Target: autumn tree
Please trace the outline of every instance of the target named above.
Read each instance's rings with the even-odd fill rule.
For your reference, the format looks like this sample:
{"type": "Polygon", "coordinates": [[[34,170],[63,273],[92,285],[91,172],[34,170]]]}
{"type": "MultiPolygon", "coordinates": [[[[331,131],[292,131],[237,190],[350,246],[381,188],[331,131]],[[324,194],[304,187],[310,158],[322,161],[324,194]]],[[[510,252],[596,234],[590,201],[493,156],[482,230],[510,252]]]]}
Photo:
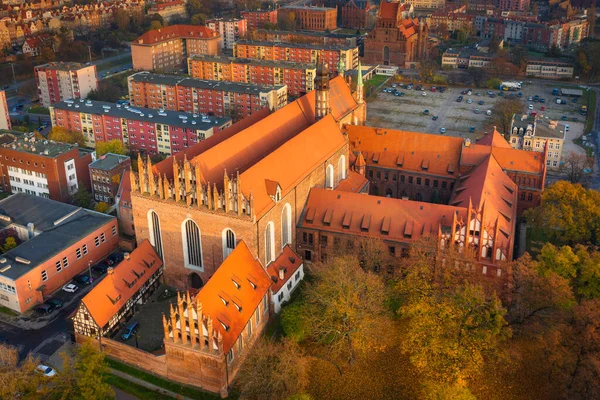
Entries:
{"type": "Polygon", "coordinates": [[[79,184],[78,189],[73,198],[73,202],[76,206],[86,208],[90,208],[92,201],[92,196],[90,192],[80,183],[79,184]]]}
{"type": "Polygon", "coordinates": [[[1,248],[3,254],[11,250],[16,247],[17,247],[17,244],[15,238],[11,237],[7,237],[4,242],[4,243],[1,248]]]}
{"type": "Polygon", "coordinates": [[[569,244],[584,243],[596,244],[600,235],[600,193],[594,190],[587,190],[580,185],[564,181],[558,181],[550,186],[542,193],[540,206],[526,211],[525,215],[529,224],[542,232],[552,241],[569,244]]]}
{"type": "Polygon", "coordinates": [[[110,206],[105,202],[98,202],[94,208],[94,210],[101,213],[105,213],[109,210],[110,206]]]}
{"type": "Polygon", "coordinates": [[[29,356],[23,362],[19,363],[18,350],[11,346],[0,344],[0,399],[35,399],[46,398],[50,391],[47,385],[49,383],[42,374],[39,374],[36,370],[38,364],[37,360],[29,356]]]}
{"type": "Polygon", "coordinates": [[[492,118],[494,122],[501,130],[505,134],[509,133],[512,122],[513,117],[515,114],[519,114],[523,112],[523,103],[518,99],[503,99],[496,102],[492,109],[492,118]]]}
{"type": "Polygon", "coordinates": [[[80,132],[76,131],[72,131],[62,127],[54,126],[48,136],[48,139],[58,142],[73,144],[76,144],[81,147],[85,146],[86,142],[84,135],[80,132]]]}
{"type": "Polygon", "coordinates": [[[420,62],[418,67],[419,73],[420,78],[425,82],[429,82],[431,80],[438,68],[438,67],[434,60],[428,59],[420,62]]]}
{"type": "Polygon", "coordinates": [[[468,68],[467,71],[468,75],[470,76],[474,83],[475,87],[480,87],[486,79],[487,75],[487,72],[482,68],[468,68]]]}
{"type": "Polygon", "coordinates": [[[107,142],[100,141],[96,143],[96,152],[97,158],[108,153],[123,155],[127,154],[127,149],[121,140],[117,139],[114,139],[107,142]]]}
{"type": "Polygon", "coordinates": [[[163,26],[159,21],[155,20],[153,20],[152,22],[151,20],[150,28],[148,29],[153,30],[157,30],[163,28],[163,26]]]}
{"type": "Polygon", "coordinates": [[[121,9],[117,9],[116,13],[115,11],[114,19],[117,27],[120,31],[124,32],[128,30],[130,23],[130,19],[129,15],[126,10],[121,9]]]}
{"type": "Polygon", "coordinates": [[[238,383],[242,396],[247,399],[274,399],[284,399],[303,392],[308,383],[308,369],[307,360],[303,355],[297,343],[292,340],[284,338],[282,342],[277,342],[263,338],[257,341],[244,361],[238,377],[238,383]]]}
{"type": "Polygon", "coordinates": [[[567,177],[570,182],[575,184],[581,182],[582,178],[586,175],[586,173],[590,172],[593,167],[594,160],[586,154],[581,154],[573,152],[568,152],[562,159],[563,163],[561,165],[560,169],[567,177]]]}

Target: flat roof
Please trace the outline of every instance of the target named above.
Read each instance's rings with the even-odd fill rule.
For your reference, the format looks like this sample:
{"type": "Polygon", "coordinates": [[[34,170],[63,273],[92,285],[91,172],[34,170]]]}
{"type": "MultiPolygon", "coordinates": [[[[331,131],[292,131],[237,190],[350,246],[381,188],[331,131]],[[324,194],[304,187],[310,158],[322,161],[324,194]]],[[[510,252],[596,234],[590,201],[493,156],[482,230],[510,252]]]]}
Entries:
{"type": "Polygon", "coordinates": [[[239,93],[250,94],[266,93],[275,90],[279,90],[286,85],[282,85],[266,86],[253,84],[234,82],[209,80],[171,75],[156,74],[145,71],[130,76],[130,79],[135,82],[144,82],[153,84],[168,85],[174,86],[175,85],[189,87],[194,87],[202,89],[209,89],[219,91],[239,93]]]}
{"type": "Polygon", "coordinates": [[[111,153],[108,153],[103,155],[89,165],[89,169],[90,168],[108,171],[112,170],[120,164],[130,159],[129,156],[111,153]]]}
{"type": "Polygon", "coordinates": [[[52,140],[40,139],[36,138],[33,132],[27,133],[9,130],[0,130],[0,146],[17,151],[53,158],[76,148],[83,154],[90,153],[94,150],[82,149],[75,145],[60,142],[56,142],[52,140]]]}
{"type": "Polygon", "coordinates": [[[280,61],[264,60],[252,59],[238,58],[223,56],[201,55],[192,55],[188,59],[214,62],[227,63],[243,64],[258,65],[274,67],[283,67],[297,69],[316,69],[316,64],[301,63],[286,61],[280,61]]]}
{"type": "Polygon", "coordinates": [[[305,5],[287,5],[280,8],[293,9],[303,9],[321,11],[328,11],[335,10],[335,8],[324,7],[305,5]]]}
{"type": "Polygon", "coordinates": [[[335,38],[343,38],[347,39],[352,38],[358,38],[363,36],[359,34],[355,34],[337,33],[332,32],[326,33],[328,32],[306,31],[284,31],[280,30],[274,31],[263,29],[259,29],[256,31],[263,33],[267,33],[279,35],[287,35],[291,34],[292,35],[313,36],[335,38]]]}
{"type": "Polygon", "coordinates": [[[220,126],[224,125],[232,119],[212,116],[209,117],[198,114],[193,114],[181,112],[169,111],[164,111],[140,107],[122,106],[114,103],[77,99],[72,99],[55,103],[52,107],[58,109],[83,113],[100,115],[101,114],[114,117],[147,122],[151,122],[186,128],[192,128],[196,130],[205,131],[215,126],[220,126]]]}
{"type": "Polygon", "coordinates": [[[348,44],[322,44],[300,43],[271,42],[267,41],[259,41],[241,40],[234,43],[237,45],[245,45],[258,46],[273,47],[296,48],[305,48],[319,50],[348,50],[357,48],[357,46],[352,46],[348,44]]]}
{"type": "Polygon", "coordinates": [[[0,201],[0,226],[5,228],[15,224],[26,228],[28,223],[32,223],[37,235],[2,255],[0,259],[0,275],[12,280],[16,279],[34,269],[66,248],[81,240],[101,227],[111,222],[116,222],[116,217],[37,196],[23,193],[16,193],[0,201]]]}
{"type": "Polygon", "coordinates": [[[52,62],[44,64],[35,66],[36,69],[49,69],[69,71],[72,70],[77,70],[88,67],[93,65],[85,65],[80,63],[74,62],[52,62]]]}
{"type": "Polygon", "coordinates": [[[561,88],[561,94],[564,95],[572,96],[576,96],[580,97],[583,96],[583,90],[579,89],[571,89],[561,88]]]}

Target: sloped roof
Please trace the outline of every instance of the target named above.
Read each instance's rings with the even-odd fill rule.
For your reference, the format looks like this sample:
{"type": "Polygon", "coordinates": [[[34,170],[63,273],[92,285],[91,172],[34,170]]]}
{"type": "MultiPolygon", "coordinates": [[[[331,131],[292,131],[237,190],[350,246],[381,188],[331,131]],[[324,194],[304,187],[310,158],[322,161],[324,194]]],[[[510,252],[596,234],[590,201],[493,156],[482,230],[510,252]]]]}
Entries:
{"type": "Polygon", "coordinates": [[[368,165],[376,164],[383,167],[394,168],[400,167],[404,170],[423,171],[425,165],[428,173],[440,175],[451,175],[449,171],[457,172],[459,164],[463,140],[460,138],[381,128],[347,125],[347,130],[351,151],[356,152],[360,151],[368,165]]]}
{"type": "Polygon", "coordinates": [[[432,234],[436,235],[440,226],[451,226],[455,212],[458,216],[465,218],[467,213],[465,208],[452,206],[391,198],[316,188],[312,188],[299,223],[301,227],[366,237],[374,237],[386,240],[409,242],[425,235],[432,234]],[[328,224],[323,221],[326,213],[332,217],[328,224]]]}
{"type": "Polygon", "coordinates": [[[276,260],[270,263],[267,269],[267,272],[270,276],[272,281],[271,288],[272,292],[276,294],[294,275],[303,262],[302,258],[296,253],[292,249],[289,244],[283,248],[281,253],[276,260]],[[284,279],[279,279],[279,270],[284,269],[284,279]]]}
{"type": "Polygon", "coordinates": [[[493,130],[477,141],[477,144],[490,146],[507,148],[511,148],[510,144],[506,141],[504,137],[494,128],[493,130]]]}
{"type": "Polygon", "coordinates": [[[121,201],[131,204],[131,192],[130,167],[123,170],[121,175],[121,179],[119,185],[117,195],[121,201]]]}
{"type": "Polygon", "coordinates": [[[104,327],[109,321],[127,302],[150,278],[163,264],[161,260],[148,240],[143,240],[134,251],[130,253],[129,259],[125,259],[113,268],[113,273],[108,273],[106,277],[81,300],[98,326],[104,327]]]}
{"type": "Polygon", "coordinates": [[[352,170],[349,170],[347,178],[339,182],[338,186],[337,186],[336,190],[349,192],[353,192],[357,193],[361,191],[364,187],[368,185],[369,181],[362,175],[352,170]]]}
{"type": "Polygon", "coordinates": [[[220,36],[218,33],[205,26],[185,25],[174,25],[169,27],[149,31],[145,33],[132,42],[135,44],[140,44],[149,45],[158,43],[175,38],[208,38],[220,36]]]}
{"type": "Polygon", "coordinates": [[[508,170],[524,172],[534,174],[542,174],[545,167],[544,162],[544,153],[517,149],[509,147],[500,147],[487,145],[478,143],[462,148],[461,161],[461,165],[468,165],[473,166],[478,165],[485,160],[488,155],[493,155],[496,160],[504,170],[508,170]]]}
{"type": "Polygon", "coordinates": [[[267,273],[258,260],[253,256],[245,242],[241,240],[233,251],[224,261],[202,289],[198,293],[196,297],[202,304],[202,310],[204,314],[210,315],[213,320],[213,325],[222,333],[224,352],[228,353],[254,313],[256,308],[268,292],[272,282],[267,273]],[[223,302],[222,297],[229,301],[227,305],[223,302]],[[224,330],[223,324],[229,328],[224,330]],[[236,307],[232,302],[241,307],[236,307]]]}
{"type": "Polygon", "coordinates": [[[394,2],[384,0],[380,3],[379,10],[379,18],[388,19],[396,19],[399,12],[401,10],[399,2],[393,1],[394,2]]]}

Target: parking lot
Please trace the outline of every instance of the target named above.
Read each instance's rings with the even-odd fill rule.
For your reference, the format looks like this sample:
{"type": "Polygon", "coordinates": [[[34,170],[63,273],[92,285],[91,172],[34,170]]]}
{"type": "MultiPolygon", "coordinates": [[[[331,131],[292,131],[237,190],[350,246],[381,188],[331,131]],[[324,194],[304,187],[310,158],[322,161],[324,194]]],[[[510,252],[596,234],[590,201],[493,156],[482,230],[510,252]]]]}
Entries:
{"type": "MultiPolygon", "coordinates": [[[[376,99],[371,99],[368,103],[368,125],[373,126],[429,133],[434,133],[478,139],[486,132],[490,131],[494,125],[492,116],[485,115],[488,110],[492,111],[494,104],[510,94],[521,100],[526,111],[533,111],[546,117],[558,120],[560,124],[569,124],[568,140],[577,139],[583,132],[585,117],[579,114],[582,99],[573,103],[573,98],[552,95],[553,88],[561,88],[574,87],[554,82],[537,81],[533,83],[524,83],[522,89],[516,92],[493,90],[494,97],[488,95],[489,89],[473,89],[470,95],[460,93],[468,88],[448,87],[444,93],[431,91],[431,85],[424,85],[424,91],[410,90],[398,87],[398,91],[403,92],[404,96],[397,96],[392,93],[385,93],[380,90],[376,99]],[[545,100],[544,103],[527,99],[536,95],[545,100]],[[556,97],[566,100],[566,104],[556,104],[556,97]],[[457,102],[457,98],[462,95],[462,102],[457,102]],[[523,96],[517,97],[519,91],[523,96]]],[[[391,88],[391,81],[384,87],[391,88]]],[[[575,151],[583,151],[579,146],[575,151]]]]}

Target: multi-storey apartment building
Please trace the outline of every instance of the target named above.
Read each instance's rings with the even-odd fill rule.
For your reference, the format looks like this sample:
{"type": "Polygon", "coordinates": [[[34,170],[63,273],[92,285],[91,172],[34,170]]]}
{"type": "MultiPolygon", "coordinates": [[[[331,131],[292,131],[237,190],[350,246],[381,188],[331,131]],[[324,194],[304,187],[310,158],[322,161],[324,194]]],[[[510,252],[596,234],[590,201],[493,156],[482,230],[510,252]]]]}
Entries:
{"type": "Polygon", "coordinates": [[[509,143],[513,148],[544,153],[546,154],[546,164],[548,168],[556,170],[560,167],[563,147],[566,133],[566,126],[554,120],[547,120],[542,117],[527,115],[514,115],[511,127],[509,143]]]}
{"type": "Polygon", "coordinates": [[[341,64],[345,69],[354,69],[358,66],[359,56],[359,50],[357,46],[352,46],[345,44],[328,44],[279,43],[256,41],[238,41],[234,47],[234,56],[240,58],[296,62],[300,63],[315,64],[319,54],[323,61],[333,73],[338,73],[338,68],[341,64]]]}
{"type": "Polygon", "coordinates": [[[99,202],[105,202],[110,205],[115,203],[115,199],[119,186],[123,171],[131,166],[131,162],[129,156],[107,153],[89,165],[89,172],[91,180],[92,192],[94,199],[99,202]]]}
{"type": "Polygon", "coordinates": [[[80,184],[89,189],[90,185],[88,166],[93,160],[93,151],[84,149],[73,145],[46,140],[37,139],[34,135],[15,131],[0,131],[1,186],[2,191],[16,193],[26,193],[62,202],[69,202],[77,191],[80,184]]]}
{"type": "Polygon", "coordinates": [[[160,29],[148,31],[131,43],[133,70],[151,70],[161,71],[178,70],[185,66],[185,61],[188,56],[197,54],[218,55],[221,51],[221,35],[205,26],[181,25],[175,25],[160,29]]]}
{"type": "Polygon", "coordinates": [[[188,73],[193,77],[202,79],[249,83],[268,86],[287,85],[289,95],[297,97],[307,93],[313,89],[316,68],[314,64],[306,64],[283,61],[257,60],[235,58],[219,56],[193,56],[188,59],[188,73]]]}
{"type": "Polygon", "coordinates": [[[70,62],[53,62],[47,64],[39,65],[34,67],[35,76],[41,104],[47,107],[57,102],[68,99],[75,98],[85,98],[91,90],[97,89],[98,85],[96,66],[70,62]]]}
{"type": "Polygon", "coordinates": [[[56,103],[50,110],[52,125],[83,133],[86,139],[86,144],[90,147],[94,147],[97,141],[121,140],[130,151],[138,151],[149,155],[162,154],[170,155],[196,143],[231,125],[231,119],[218,117],[158,110],[135,107],[123,106],[117,104],[97,101],[67,101],[56,103]]]}
{"type": "Polygon", "coordinates": [[[9,112],[7,104],[6,95],[5,91],[1,89],[0,94],[0,129],[10,130],[11,128],[11,124],[9,112]]]}
{"type": "Polygon", "coordinates": [[[157,14],[161,16],[167,22],[175,18],[183,18],[187,17],[186,2],[179,0],[174,1],[160,2],[156,3],[150,8],[148,10],[148,14],[151,15],[157,14]]]}
{"type": "Polygon", "coordinates": [[[518,11],[529,10],[530,0],[499,0],[499,6],[501,10],[509,10],[518,11]]]}
{"type": "Polygon", "coordinates": [[[265,10],[251,10],[241,11],[241,17],[247,21],[247,27],[248,31],[255,31],[262,28],[266,23],[271,24],[277,24],[277,9],[267,9],[265,10]]]}
{"type": "Polygon", "coordinates": [[[258,29],[254,35],[255,39],[259,41],[274,42],[302,43],[323,44],[329,45],[330,44],[347,45],[361,49],[363,45],[363,39],[362,35],[326,32],[292,31],[276,30],[258,29]]]}
{"type": "Polygon", "coordinates": [[[102,259],[118,248],[118,229],[115,217],[47,199],[19,192],[1,201],[0,234],[4,237],[14,237],[18,246],[3,254],[0,260],[0,305],[15,311],[22,313],[43,302],[56,291],[72,280],[74,276],[88,270],[90,264],[102,259]]]}
{"type": "Polygon", "coordinates": [[[341,6],[341,26],[346,28],[357,29],[363,29],[367,28],[367,16],[372,6],[368,0],[350,0],[341,6]]]}
{"type": "Polygon", "coordinates": [[[552,79],[572,79],[574,74],[574,65],[569,62],[554,60],[528,60],[527,64],[526,73],[527,76],[531,76],[552,79]]]}
{"type": "Polygon", "coordinates": [[[407,0],[406,3],[412,5],[416,9],[440,9],[444,8],[446,4],[446,0],[407,0]]]}
{"type": "Polygon", "coordinates": [[[209,20],[206,23],[208,27],[214,31],[219,33],[222,37],[221,46],[224,49],[232,49],[236,41],[241,37],[245,36],[247,32],[247,20],[243,18],[218,18],[209,20]]]}
{"type": "Polygon", "coordinates": [[[278,11],[278,22],[295,22],[296,28],[300,30],[317,31],[330,31],[337,28],[337,9],[333,8],[309,6],[297,5],[281,6],[278,11]]]}
{"type": "Polygon", "coordinates": [[[129,94],[131,104],[135,106],[217,116],[222,117],[231,117],[235,120],[248,116],[266,107],[273,111],[287,105],[287,89],[286,85],[270,86],[264,86],[235,82],[219,81],[154,74],[147,72],[140,72],[128,77],[129,94]]]}

